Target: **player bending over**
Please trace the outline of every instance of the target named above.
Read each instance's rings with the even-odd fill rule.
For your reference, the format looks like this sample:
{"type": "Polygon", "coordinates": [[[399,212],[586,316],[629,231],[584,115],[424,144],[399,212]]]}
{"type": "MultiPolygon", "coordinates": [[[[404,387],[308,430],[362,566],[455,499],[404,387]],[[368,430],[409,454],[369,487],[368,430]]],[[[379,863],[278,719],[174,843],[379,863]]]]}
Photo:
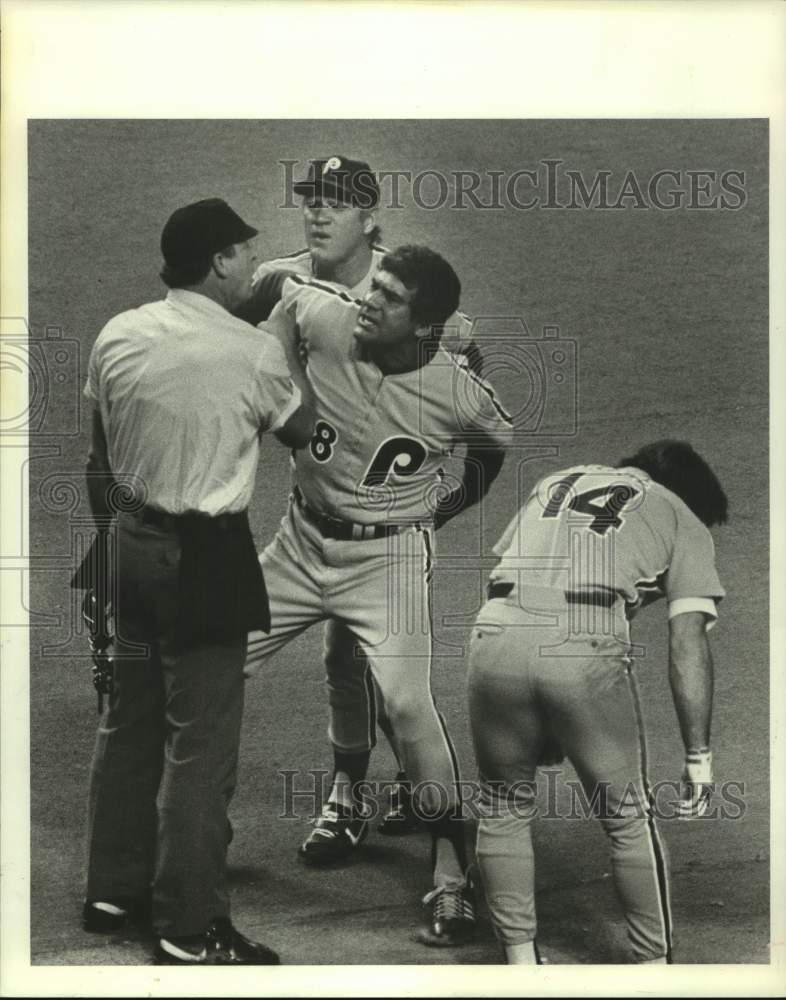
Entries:
{"type": "Polygon", "coordinates": [[[547,762],[555,733],[575,769],[609,839],[615,885],[625,913],[632,952],[637,962],[671,962],[671,921],[666,857],[655,824],[647,777],[644,735],[634,675],[628,621],[639,607],[665,595],[669,605],[669,679],[685,751],[685,797],[676,803],[680,816],[691,817],[706,812],[712,781],[710,742],[713,672],[706,632],[717,618],[717,602],[725,595],[716,573],[710,525],[726,522],[727,498],[710,468],[688,443],[662,441],[646,446],[615,468],[589,464],[564,470],[541,479],[494,549],[501,559],[489,578],[489,600],[479,612],[471,639],[469,689],[471,725],[481,779],[484,809],[478,829],[477,854],[493,924],[511,965],[537,962],[532,837],[538,763],[547,762]]]}

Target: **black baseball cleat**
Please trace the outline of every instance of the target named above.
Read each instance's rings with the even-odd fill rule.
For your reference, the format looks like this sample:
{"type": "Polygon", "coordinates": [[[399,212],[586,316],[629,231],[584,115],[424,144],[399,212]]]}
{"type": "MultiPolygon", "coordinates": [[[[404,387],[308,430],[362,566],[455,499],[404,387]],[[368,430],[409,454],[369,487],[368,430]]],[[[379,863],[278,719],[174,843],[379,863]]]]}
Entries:
{"type": "Polygon", "coordinates": [[[450,947],[462,945],[474,936],[476,926],[473,887],[469,876],[464,883],[436,887],[423,898],[424,905],[430,906],[428,923],[417,932],[417,939],[420,943],[434,947],[450,947]]]}
{"type": "Polygon", "coordinates": [[[151,901],[149,897],[143,898],[116,897],[109,900],[85,900],[82,909],[82,927],[86,932],[106,934],[121,932],[133,926],[144,926],[150,923],[151,915],[151,901]]]}
{"type": "Polygon", "coordinates": [[[317,865],[329,864],[346,858],[358,848],[368,834],[368,821],[371,811],[369,807],[360,807],[353,809],[329,802],[323,807],[321,816],[314,822],[314,828],[299,849],[299,855],[307,863],[317,865]]]}
{"type": "Polygon", "coordinates": [[[229,919],[224,918],[213,922],[204,934],[185,938],[159,938],[154,953],[154,965],[165,965],[202,966],[209,965],[280,965],[280,958],[274,951],[259,943],[251,941],[235,929],[229,919]]]}
{"type": "Polygon", "coordinates": [[[388,836],[402,836],[414,832],[420,828],[420,822],[413,809],[413,803],[410,784],[404,772],[398,772],[396,780],[396,784],[392,787],[390,795],[390,808],[378,826],[378,831],[382,834],[388,836]]]}

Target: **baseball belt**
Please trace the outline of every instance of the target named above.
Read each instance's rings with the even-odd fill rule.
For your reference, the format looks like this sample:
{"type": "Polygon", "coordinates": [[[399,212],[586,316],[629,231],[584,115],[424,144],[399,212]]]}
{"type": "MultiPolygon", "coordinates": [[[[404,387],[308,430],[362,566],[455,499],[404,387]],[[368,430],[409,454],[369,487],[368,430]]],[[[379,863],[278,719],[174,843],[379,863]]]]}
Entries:
{"type": "Polygon", "coordinates": [[[378,539],[398,534],[403,526],[398,524],[383,524],[365,525],[334,518],[317,511],[307,503],[299,487],[295,485],[293,489],[293,495],[298,507],[309,522],[315,526],[323,536],[334,540],[355,541],[378,539]]]}
{"type": "Polygon", "coordinates": [[[144,524],[159,528],[160,530],[175,533],[186,519],[200,519],[209,520],[214,529],[220,532],[224,532],[238,526],[248,516],[246,511],[230,513],[226,513],[212,517],[196,512],[189,512],[185,514],[176,515],[152,506],[144,506],[139,509],[130,513],[144,524]]]}
{"type": "MultiPolygon", "coordinates": [[[[612,590],[595,589],[583,591],[555,591],[555,594],[561,593],[568,604],[577,604],[588,605],[606,608],[611,608],[619,598],[617,592],[612,590]]],[[[515,585],[511,582],[489,582],[487,590],[488,599],[506,598],[513,592],[515,585]]]]}

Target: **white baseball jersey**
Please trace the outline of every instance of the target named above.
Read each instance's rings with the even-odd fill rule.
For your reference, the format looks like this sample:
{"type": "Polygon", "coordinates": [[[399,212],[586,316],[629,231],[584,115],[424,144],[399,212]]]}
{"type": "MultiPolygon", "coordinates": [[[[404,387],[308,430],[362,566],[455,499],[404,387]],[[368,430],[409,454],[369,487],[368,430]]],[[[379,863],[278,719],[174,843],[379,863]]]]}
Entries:
{"type": "Polygon", "coordinates": [[[470,371],[466,362],[439,348],[429,362],[413,371],[385,376],[365,355],[353,336],[361,302],[329,284],[295,277],[286,281],[279,311],[297,325],[308,353],[307,373],[315,394],[317,421],[311,445],[294,453],[298,485],[310,506],[323,514],[363,524],[431,519],[437,497],[433,488],[440,482],[444,463],[457,444],[480,432],[502,448],[512,440],[512,424],[488,383],[470,371]]]}
{"type": "MultiPolygon", "coordinates": [[[[278,271],[292,271],[307,277],[314,277],[312,259],[309,249],[302,249],[292,254],[265,262],[258,267],[253,278],[253,284],[257,284],[264,275],[278,271]]],[[[458,310],[447,319],[442,339],[442,345],[451,351],[461,352],[472,339],[473,320],[458,310]]],[[[351,288],[337,283],[318,279],[321,283],[330,285],[340,290],[346,290],[354,299],[361,299],[369,292],[372,279],[388,249],[375,244],[372,248],[372,262],[366,274],[351,288]]]]}
{"type": "Polygon", "coordinates": [[[502,559],[490,576],[493,581],[577,591],[598,588],[612,590],[623,596],[630,610],[663,596],[669,601],[670,615],[697,610],[716,618],[716,603],[726,594],[716,573],[713,541],[709,530],[679,497],[638,469],[585,465],[562,470],[540,480],[493,550],[502,559]]]}

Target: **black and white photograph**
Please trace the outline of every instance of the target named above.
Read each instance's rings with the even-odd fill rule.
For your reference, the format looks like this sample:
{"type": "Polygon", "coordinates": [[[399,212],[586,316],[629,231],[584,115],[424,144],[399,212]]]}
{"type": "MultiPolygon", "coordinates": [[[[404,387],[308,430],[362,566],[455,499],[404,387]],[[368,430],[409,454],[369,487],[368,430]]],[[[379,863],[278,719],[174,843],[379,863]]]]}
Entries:
{"type": "MultiPolygon", "coordinates": [[[[548,113],[502,110],[490,85],[483,115],[410,110],[342,115],[341,100],[288,104],[283,80],[280,113],[172,111],[167,97],[142,113],[28,113],[24,126],[26,308],[2,311],[4,485],[3,622],[23,684],[4,677],[3,710],[15,737],[3,746],[4,825],[10,787],[30,791],[24,855],[10,854],[2,927],[24,920],[30,974],[50,973],[48,995],[93,995],[70,972],[150,967],[151,996],[175,967],[268,965],[245,981],[260,995],[405,994],[442,982],[443,995],[490,995],[487,973],[510,989],[546,996],[545,977],[572,968],[567,996],[601,965],[616,992],[629,974],[659,990],[700,989],[703,968],[713,967],[721,993],[782,967],[779,848],[782,807],[770,793],[782,731],[782,680],[771,681],[771,595],[779,553],[771,541],[773,415],[771,245],[783,235],[771,209],[774,146],[782,156],[783,127],[751,101],[749,113],[548,113]],[[311,970],[308,988],[285,978],[288,967],[351,967],[311,970]]],[[[384,87],[382,66],[363,65],[356,86],[384,87]]],[[[214,82],[231,84],[231,68],[217,67],[214,82]]],[[[208,978],[197,990],[233,991],[208,978]]]]}

